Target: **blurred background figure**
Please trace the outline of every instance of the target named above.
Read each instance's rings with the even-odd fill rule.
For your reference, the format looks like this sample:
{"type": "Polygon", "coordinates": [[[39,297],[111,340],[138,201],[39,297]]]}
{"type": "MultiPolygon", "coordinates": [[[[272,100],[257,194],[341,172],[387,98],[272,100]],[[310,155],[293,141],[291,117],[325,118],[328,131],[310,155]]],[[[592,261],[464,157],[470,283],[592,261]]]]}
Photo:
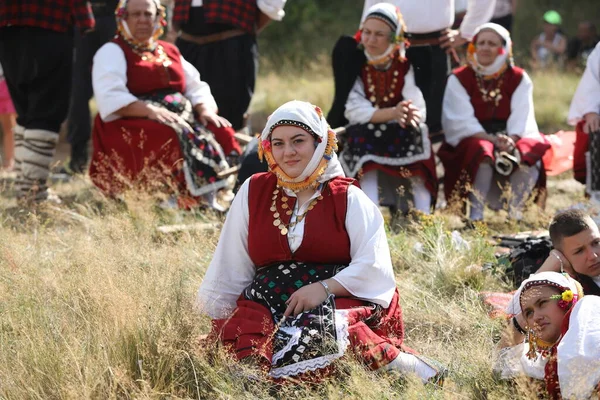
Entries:
{"type": "Polygon", "coordinates": [[[77,31],[74,34],[74,46],[75,44],[71,98],[68,119],[68,131],[67,135],[71,150],[70,158],[63,166],[60,173],[71,175],[75,173],[84,173],[89,159],[88,148],[91,132],[91,118],[89,102],[93,94],[91,75],[93,57],[97,50],[114,36],[116,31],[116,24],[114,14],[118,0],[90,0],[96,23],[94,30],[84,34],[77,31]]]}
{"type": "Polygon", "coordinates": [[[13,130],[16,124],[16,112],[10,96],[1,65],[0,66],[0,124],[3,136],[3,151],[2,164],[0,169],[10,171],[14,168],[14,137],[13,130]]]}
{"type": "Polygon", "coordinates": [[[567,44],[567,38],[561,31],[562,18],[558,12],[553,10],[548,10],[543,16],[543,32],[532,41],[530,50],[532,59],[532,68],[544,68],[561,62],[563,54],[565,53],[567,44]]]}
{"type": "MultiPolygon", "coordinates": [[[[0,61],[3,67],[7,85],[17,113],[17,125],[14,129],[15,143],[15,162],[17,199],[25,203],[49,200],[47,180],[59,137],[59,129],[67,114],[70,94],[73,53],[73,41],[72,32],[75,26],[82,32],[93,29],[95,23],[89,2],[82,0],[39,0],[35,2],[26,2],[19,0],[0,1],[0,61]]],[[[50,196],[50,200],[59,200],[54,196],[50,196]]]]}
{"type": "Polygon", "coordinates": [[[492,18],[491,22],[498,24],[502,26],[512,33],[512,28],[514,16],[517,6],[517,0],[496,0],[496,4],[494,12],[492,18]]]}
{"type": "Polygon", "coordinates": [[[594,49],[600,39],[598,36],[596,26],[590,21],[583,21],[578,24],[577,35],[569,41],[567,49],[567,66],[570,68],[585,68],[588,57],[594,49]]]}

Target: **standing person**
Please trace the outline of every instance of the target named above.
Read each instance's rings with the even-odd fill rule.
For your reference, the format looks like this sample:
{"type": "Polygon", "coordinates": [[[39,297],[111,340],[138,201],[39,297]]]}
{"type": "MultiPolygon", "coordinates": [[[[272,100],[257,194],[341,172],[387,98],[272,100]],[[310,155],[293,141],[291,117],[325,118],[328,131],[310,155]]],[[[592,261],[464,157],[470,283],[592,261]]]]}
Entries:
{"type": "MultiPolygon", "coordinates": [[[[467,43],[473,36],[476,28],[491,19],[495,6],[496,0],[469,0],[467,11],[459,30],[451,29],[455,18],[454,1],[448,0],[389,0],[384,2],[391,3],[399,8],[404,17],[407,28],[406,36],[411,44],[407,51],[407,57],[415,70],[415,80],[425,99],[427,110],[427,123],[431,137],[435,136],[442,131],[441,120],[442,102],[446,80],[451,70],[449,54],[454,54],[453,50],[467,43]]],[[[366,18],[368,9],[373,5],[383,1],[377,0],[365,0],[361,22],[366,18]]]]}
{"type": "Polygon", "coordinates": [[[74,23],[82,32],[94,28],[94,21],[90,4],[83,0],[40,0],[34,3],[20,0],[6,0],[0,3],[0,62],[3,66],[7,84],[18,115],[15,130],[15,170],[17,174],[16,186],[18,200],[44,200],[48,198],[47,181],[52,160],[58,140],[60,126],[67,114],[71,81],[73,42],[72,31],[74,23]]]}
{"type": "Polygon", "coordinates": [[[360,30],[360,39],[366,59],[349,95],[345,107],[345,116],[349,123],[346,129],[347,140],[339,157],[347,176],[360,177],[361,188],[375,204],[389,206],[393,213],[399,209],[405,214],[414,209],[426,214],[430,213],[437,194],[437,183],[434,157],[426,125],[421,121],[425,119],[426,109],[422,93],[415,84],[413,68],[405,57],[404,22],[400,10],[392,4],[380,3],[370,8],[360,30]]]}
{"type": "Polygon", "coordinates": [[[0,66],[0,123],[3,135],[3,147],[4,155],[2,165],[2,170],[11,171],[14,167],[14,135],[13,131],[16,124],[16,112],[10,96],[1,65],[0,66]]]}
{"type": "Polygon", "coordinates": [[[510,32],[508,33],[512,33],[512,28],[514,16],[517,6],[518,0],[496,0],[496,6],[492,18],[490,22],[498,24],[502,26],[510,32]]]}
{"type": "Polygon", "coordinates": [[[572,100],[567,121],[576,127],[576,140],[574,152],[574,175],[578,181],[586,185],[586,191],[591,197],[591,205],[597,209],[595,214],[600,213],[600,42],[588,57],[587,65],[572,100]]]}
{"type": "Polygon", "coordinates": [[[249,106],[254,90],[258,65],[257,33],[272,20],[281,20],[284,16],[283,10],[286,0],[176,0],[172,20],[174,34],[180,33],[176,43],[185,59],[198,69],[203,80],[209,84],[218,106],[220,115],[229,120],[236,131],[244,127],[244,116],[249,106]]]}
{"type": "Polygon", "coordinates": [[[376,205],[356,186],[354,180],[346,178],[336,155],[337,145],[336,135],[329,127],[319,108],[306,102],[291,101],[278,108],[269,118],[260,139],[260,153],[268,162],[269,172],[257,174],[246,180],[235,197],[222,230],[219,242],[198,293],[198,300],[202,310],[212,317],[213,334],[233,352],[238,360],[258,364],[274,378],[293,377],[312,372],[327,372],[330,363],[352,351],[371,369],[393,370],[403,373],[415,373],[424,381],[439,381],[444,371],[423,361],[403,345],[403,326],[401,310],[382,217],[376,205]]]}
{"type": "Polygon", "coordinates": [[[525,71],[513,65],[511,37],[507,30],[500,25],[488,23],[478,28],[468,50],[468,65],[456,69],[449,78],[444,96],[442,120],[445,132],[445,141],[438,153],[445,169],[444,184],[445,197],[448,202],[458,201],[465,206],[468,199],[471,206],[469,220],[482,220],[485,202],[495,209],[502,209],[508,200],[509,218],[520,220],[524,204],[536,184],[541,188],[545,186],[545,174],[541,160],[549,145],[539,132],[535,118],[533,100],[533,84],[525,71]],[[511,189],[511,199],[506,199],[502,191],[506,185],[511,189]]]}
{"type": "Polygon", "coordinates": [[[64,165],[61,171],[69,175],[84,172],[89,159],[88,148],[91,132],[91,117],[89,105],[89,101],[93,95],[91,75],[93,57],[97,50],[114,36],[116,32],[116,24],[114,14],[118,0],[90,0],[96,23],[94,30],[85,34],[76,31],[74,35],[75,48],[72,81],[72,86],[67,129],[67,138],[71,147],[70,159],[64,165]]]}

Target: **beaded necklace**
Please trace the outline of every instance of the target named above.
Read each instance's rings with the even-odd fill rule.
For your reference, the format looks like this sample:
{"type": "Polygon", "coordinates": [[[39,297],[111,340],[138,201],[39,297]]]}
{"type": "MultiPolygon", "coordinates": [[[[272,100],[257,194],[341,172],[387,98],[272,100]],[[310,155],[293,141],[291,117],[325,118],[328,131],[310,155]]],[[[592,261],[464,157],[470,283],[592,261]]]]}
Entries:
{"type": "MultiPolygon", "coordinates": [[[[380,104],[383,100],[383,102],[387,102],[395,97],[395,90],[398,79],[399,72],[394,70],[393,74],[393,78],[391,84],[389,85],[389,89],[388,93],[384,93],[380,94],[375,85],[374,80],[372,74],[375,68],[371,66],[367,66],[367,80],[368,90],[371,94],[369,100],[373,105],[380,104]]],[[[385,85],[378,85],[378,89],[379,88],[385,89],[385,85]]]]}
{"type": "Polygon", "coordinates": [[[476,74],[476,79],[477,85],[484,101],[485,102],[494,102],[494,105],[497,107],[500,101],[503,97],[500,89],[502,85],[504,76],[503,74],[497,81],[496,86],[492,83],[491,87],[485,87],[487,86],[484,82],[483,78],[478,74],[476,74]]]}
{"type": "Polygon", "coordinates": [[[270,209],[273,214],[274,222],[273,220],[273,225],[279,229],[281,235],[287,235],[290,230],[304,219],[308,212],[314,208],[317,202],[323,199],[322,194],[311,200],[306,210],[301,214],[296,216],[296,221],[286,224],[280,219],[281,215],[277,207],[277,199],[280,192],[282,193],[281,201],[282,201],[281,207],[282,211],[280,211],[288,216],[292,216],[293,212],[287,202],[289,199],[285,194],[280,186],[277,186],[273,192],[272,203],[270,209]]]}

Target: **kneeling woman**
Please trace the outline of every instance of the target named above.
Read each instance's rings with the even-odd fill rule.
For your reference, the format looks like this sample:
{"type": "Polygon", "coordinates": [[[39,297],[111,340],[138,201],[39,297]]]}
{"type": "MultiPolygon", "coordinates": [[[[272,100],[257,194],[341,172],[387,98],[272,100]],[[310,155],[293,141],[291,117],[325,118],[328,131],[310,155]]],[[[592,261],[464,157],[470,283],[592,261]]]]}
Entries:
{"type": "Polygon", "coordinates": [[[267,160],[270,172],[255,174],[242,185],[234,200],[224,225],[216,251],[198,293],[198,300],[203,310],[213,318],[214,333],[241,359],[250,357],[256,360],[276,378],[293,376],[327,367],[352,348],[371,369],[387,368],[416,373],[424,380],[435,376],[437,371],[403,349],[403,321],[382,216],[377,208],[355,184],[355,180],[345,178],[336,154],[336,137],[318,108],[306,102],[293,101],[283,105],[271,115],[261,136],[260,152],[267,160]]]}
{"type": "MultiPolygon", "coordinates": [[[[514,296],[507,312],[519,315],[524,328],[515,327],[528,332],[528,350],[526,357],[530,360],[536,360],[543,371],[540,375],[544,377],[548,394],[553,399],[569,398],[580,399],[588,399],[600,389],[600,318],[600,296],[584,296],[579,283],[566,274],[554,272],[543,272],[533,275],[524,281],[514,296]]],[[[515,362],[525,365],[531,361],[523,359],[515,362]]]]}
{"type": "Polygon", "coordinates": [[[368,61],[363,65],[345,104],[345,116],[349,123],[346,131],[348,138],[339,157],[347,175],[353,177],[362,174],[360,179],[361,187],[374,203],[389,206],[393,210],[399,208],[406,213],[410,204],[418,210],[428,214],[435,203],[437,192],[437,182],[434,156],[428,134],[427,126],[420,122],[425,120],[425,102],[421,92],[415,83],[413,68],[404,56],[404,22],[398,8],[390,4],[375,4],[369,9],[360,30],[360,44],[368,61]]]}
{"type": "Polygon", "coordinates": [[[494,209],[504,208],[505,197],[502,192],[508,185],[512,192],[508,203],[509,217],[519,219],[525,201],[537,182],[541,189],[545,184],[545,174],[541,160],[549,145],[539,132],[535,119],[532,94],[534,86],[525,71],[513,65],[511,40],[508,31],[499,25],[487,23],[478,28],[468,50],[468,65],[456,69],[448,79],[443,104],[442,122],[445,133],[445,142],[437,153],[445,168],[444,187],[446,199],[449,203],[458,200],[463,203],[468,199],[471,204],[470,220],[483,220],[484,202],[494,209]]]}

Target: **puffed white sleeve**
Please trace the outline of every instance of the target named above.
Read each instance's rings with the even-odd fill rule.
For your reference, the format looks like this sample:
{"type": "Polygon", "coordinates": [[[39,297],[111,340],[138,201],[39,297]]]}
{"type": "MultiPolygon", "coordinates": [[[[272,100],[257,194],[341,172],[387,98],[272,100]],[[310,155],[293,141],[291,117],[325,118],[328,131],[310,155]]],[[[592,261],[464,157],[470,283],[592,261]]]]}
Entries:
{"type": "Polygon", "coordinates": [[[404,86],[402,91],[402,95],[404,100],[412,100],[413,105],[417,107],[421,114],[421,121],[425,121],[427,114],[426,105],[423,94],[417,85],[416,85],[413,66],[411,65],[407,73],[404,78],[404,86]]]}
{"type": "Polygon", "coordinates": [[[201,80],[199,72],[192,64],[188,62],[181,55],[181,61],[185,77],[186,87],[184,95],[189,99],[193,106],[203,103],[207,109],[217,112],[218,108],[215,100],[207,83],[201,80]]]}
{"type": "Polygon", "coordinates": [[[127,63],[122,49],[115,43],[106,43],[97,51],[93,58],[92,79],[93,90],[99,114],[103,121],[107,122],[115,120],[121,117],[114,112],[138,100],[127,88],[127,63]]]}
{"type": "Polygon", "coordinates": [[[248,225],[249,219],[248,200],[250,177],[241,187],[234,199],[226,218],[216,249],[197,294],[197,304],[202,312],[204,312],[214,319],[226,318],[234,309],[236,305],[236,301],[244,289],[252,282],[255,272],[255,267],[250,258],[248,251],[248,225]]]}
{"type": "Polygon", "coordinates": [[[533,84],[528,74],[524,71],[521,81],[515,90],[511,98],[511,110],[510,115],[507,121],[507,133],[510,135],[516,135],[522,138],[532,138],[540,136],[539,130],[535,118],[533,98],[533,84]]]}
{"type": "Polygon", "coordinates": [[[557,346],[558,377],[562,396],[566,399],[590,399],[593,391],[600,382],[600,297],[591,295],[582,297],[576,304],[569,318],[569,328],[557,346]]]}
{"type": "Polygon", "coordinates": [[[281,21],[285,15],[284,7],[287,0],[258,0],[257,5],[261,12],[268,16],[271,20],[281,21]]]}
{"type": "Polygon", "coordinates": [[[446,87],[443,100],[442,117],[442,124],[445,134],[445,141],[452,146],[456,147],[462,139],[466,138],[478,133],[486,132],[475,116],[475,112],[470,100],[470,96],[455,75],[450,75],[446,87]]]}
{"type": "Polygon", "coordinates": [[[600,43],[598,43],[588,58],[585,70],[576,90],[571,103],[568,118],[569,124],[576,125],[587,113],[596,113],[600,114],[600,43]]]}
{"type": "Polygon", "coordinates": [[[345,223],[351,245],[350,251],[351,261],[348,267],[332,277],[355,297],[378,304],[386,308],[390,305],[396,286],[387,239],[384,227],[384,220],[377,206],[358,187],[351,185],[348,190],[347,213],[345,223]]]}
{"type": "Polygon", "coordinates": [[[473,38],[476,28],[485,23],[490,21],[492,17],[495,8],[496,0],[468,0],[467,7],[467,11],[463,20],[460,26],[460,32],[462,37],[469,40],[473,38]]]}
{"type": "Polygon", "coordinates": [[[345,106],[344,116],[348,120],[350,125],[368,123],[371,119],[376,109],[366,97],[363,83],[359,76],[356,80],[348,96],[345,106]]]}

